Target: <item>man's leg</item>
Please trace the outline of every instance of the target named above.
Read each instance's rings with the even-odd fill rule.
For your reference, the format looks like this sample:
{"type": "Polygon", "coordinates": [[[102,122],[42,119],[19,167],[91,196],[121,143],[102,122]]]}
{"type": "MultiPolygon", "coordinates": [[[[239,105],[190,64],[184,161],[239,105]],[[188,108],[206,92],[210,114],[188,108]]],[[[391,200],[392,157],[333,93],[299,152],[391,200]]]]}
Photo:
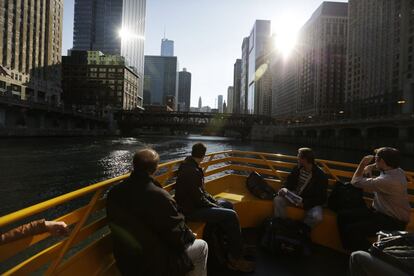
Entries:
{"type": "Polygon", "coordinates": [[[229,250],[231,255],[236,258],[240,257],[242,254],[242,239],[241,232],[238,215],[235,211],[231,209],[221,208],[211,207],[213,208],[202,208],[194,211],[186,216],[188,220],[193,221],[202,221],[208,223],[217,224],[226,236],[228,240],[229,244],[229,250]]]}
{"type": "Polygon", "coordinates": [[[232,203],[228,201],[223,199],[219,199],[218,201],[217,199],[218,204],[222,207],[228,209],[234,209],[234,207],[232,203]]]}
{"type": "Polygon", "coordinates": [[[285,218],[287,217],[286,210],[288,203],[287,199],[282,196],[276,196],[273,201],[274,214],[273,212],[274,217],[285,218]]]}
{"type": "Polygon", "coordinates": [[[353,209],[342,211],[338,213],[337,218],[338,229],[342,244],[345,249],[349,249],[354,251],[360,249],[366,245],[365,238],[361,238],[362,233],[358,233],[355,237],[355,232],[362,228],[366,228],[371,224],[370,220],[372,219],[373,212],[366,208],[356,208],[358,209],[353,209]],[[363,223],[360,225],[358,224],[363,223]]]}
{"type": "Polygon", "coordinates": [[[187,272],[187,276],[207,276],[207,263],[208,251],[208,247],[207,243],[203,240],[199,239],[196,239],[192,245],[186,250],[189,257],[192,261],[194,265],[194,269],[188,273],[187,272]]]}
{"type": "Polygon", "coordinates": [[[312,229],[313,228],[319,223],[323,220],[323,208],[320,206],[316,206],[306,211],[305,217],[303,222],[307,225],[312,229]]]}
{"type": "Polygon", "coordinates": [[[386,276],[390,275],[397,276],[405,276],[409,275],[403,272],[391,265],[373,256],[367,252],[363,251],[356,251],[351,254],[349,265],[350,267],[350,276],[386,276]]]}

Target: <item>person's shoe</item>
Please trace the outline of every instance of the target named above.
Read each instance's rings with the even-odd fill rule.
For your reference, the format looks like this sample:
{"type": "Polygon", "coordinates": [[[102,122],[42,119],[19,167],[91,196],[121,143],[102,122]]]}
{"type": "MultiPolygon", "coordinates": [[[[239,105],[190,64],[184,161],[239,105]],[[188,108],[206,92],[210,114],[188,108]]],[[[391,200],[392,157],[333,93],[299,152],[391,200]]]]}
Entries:
{"type": "Polygon", "coordinates": [[[231,258],[230,256],[228,263],[227,262],[227,267],[232,270],[233,270],[246,273],[253,272],[255,269],[255,263],[247,260],[241,257],[236,259],[237,258],[231,258]]]}

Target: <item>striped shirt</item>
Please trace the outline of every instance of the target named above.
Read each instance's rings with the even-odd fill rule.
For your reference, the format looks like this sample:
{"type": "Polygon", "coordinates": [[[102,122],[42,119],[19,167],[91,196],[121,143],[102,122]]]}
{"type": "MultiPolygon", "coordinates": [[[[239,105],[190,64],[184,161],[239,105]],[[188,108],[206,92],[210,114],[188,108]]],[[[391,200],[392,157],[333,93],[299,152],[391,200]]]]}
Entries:
{"type": "Polygon", "coordinates": [[[296,194],[301,195],[301,194],[306,187],[312,177],[312,171],[310,172],[307,171],[303,168],[301,168],[298,180],[298,184],[296,188],[296,194]]]}

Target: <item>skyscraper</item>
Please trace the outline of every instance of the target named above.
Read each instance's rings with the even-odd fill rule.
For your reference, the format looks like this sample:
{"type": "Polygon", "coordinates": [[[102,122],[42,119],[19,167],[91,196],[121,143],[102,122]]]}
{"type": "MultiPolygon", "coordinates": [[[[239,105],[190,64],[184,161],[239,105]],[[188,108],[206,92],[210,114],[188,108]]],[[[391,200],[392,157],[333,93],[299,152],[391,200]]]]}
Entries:
{"type": "Polygon", "coordinates": [[[217,106],[219,113],[223,113],[223,95],[219,95],[218,98],[218,108],[217,106]]]}
{"type": "Polygon", "coordinates": [[[315,118],[334,119],[337,114],[343,109],[344,104],[346,52],[348,15],[348,3],[332,2],[323,2],[313,14],[304,26],[300,29],[298,48],[300,58],[299,63],[299,79],[298,110],[301,116],[305,118],[315,118]]]}
{"type": "Polygon", "coordinates": [[[61,60],[62,36],[63,0],[26,1],[4,0],[0,2],[0,29],[2,33],[0,36],[0,89],[21,99],[25,99],[54,104],[60,104],[61,100],[61,70],[60,66],[61,60]]]}
{"type": "Polygon", "coordinates": [[[245,114],[247,113],[248,91],[248,84],[249,62],[249,37],[245,37],[243,40],[242,47],[242,57],[241,72],[241,76],[240,97],[240,113],[245,114]]]}
{"type": "Polygon", "coordinates": [[[75,0],[73,47],[74,50],[95,50],[103,52],[105,54],[117,54],[125,57],[127,64],[135,69],[139,77],[139,95],[142,97],[144,74],[144,46],[145,16],[146,0],[75,0]]]}
{"type": "Polygon", "coordinates": [[[179,111],[189,111],[190,109],[191,95],[191,73],[186,70],[184,67],[183,71],[179,72],[178,96],[178,101],[179,111]]]}
{"type": "Polygon", "coordinates": [[[163,38],[161,42],[161,56],[174,56],[174,42],[173,40],[169,40],[165,38],[163,38]]]}
{"type": "Polygon", "coordinates": [[[270,32],[271,28],[271,22],[268,20],[256,20],[249,37],[248,56],[248,75],[247,108],[247,113],[252,114],[257,114],[270,115],[270,107],[263,104],[270,102],[271,92],[271,81],[270,74],[267,69],[270,49],[269,50],[271,36],[270,32]]]}
{"type": "Polygon", "coordinates": [[[228,107],[231,111],[231,113],[235,113],[237,114],[241,113],[240,110],[241,87],[242,67],[242,61],[241,59],[237,59],[234,65],[233,76],[233,90],[232,99],[228,99],[227,104],[228,107]]]}
{"type": "Polygon", "coordinates": [[[233,103],[234,95],[234,90],[233,86],[229,86],[227,92],[227,109],[224,111],[227,113],[235,113],[234,110],[234,101],[233,103]]]}
{"type": "Polygon", "coordinates": [[[202,99],[200,95],[198,102],[198,108],[201,109],[202,107],[202,99]]]}
{"type": "Polygon", "coordinates": [[[145,74],[146,84],[144,98],[144,105],[167,105],[167,98],[170,103],[173,96],[175,104],[177,101],[177,57],[151,56],[145,56],[145,74]]]}
{"type": "Polygon", "coordinates": [[[349,0],[349,35],[347,61],[346,115],[353,117],[366,117],[392,115],[402,113],[414,113],[414,60],[413,56],[414,50],[414,2],[409,0],[397,0],[393,1],[381,0],[376,1],[360,0],[349,0]]]}

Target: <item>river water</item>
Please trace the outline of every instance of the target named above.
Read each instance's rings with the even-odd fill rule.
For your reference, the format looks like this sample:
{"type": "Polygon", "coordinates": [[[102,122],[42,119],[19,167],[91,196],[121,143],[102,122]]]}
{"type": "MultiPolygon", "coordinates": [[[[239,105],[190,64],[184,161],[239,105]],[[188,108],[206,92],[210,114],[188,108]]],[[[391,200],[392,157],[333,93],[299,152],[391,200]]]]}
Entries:
{"type": "MultiPolygon", "coordinates": [[[[201,136],[173,137],[160,136],[156,137],[124,138],[120,137],[56,138],[28,138],[0,139],[0,216],[74,190],[84,186],[128,172],[131,168],[131,159],[135,150],[144,147],[151,147],[158,151],[162,162],[185,157],[191,152],[191,146],[196,142],[204,142],[208,148],[208,152],[236,149],[240,150],[257,151],[295,155],[298,147],[304,145],[281,144],[266,142],[245,142],[221,137],[201,136]]],[[[314,148],[318,158],[357,163],[366,152],[320,148],[314,148]]],[[[403,162],[406,169],[414,170],[414,161],[406,157],[403,162]]]]}

